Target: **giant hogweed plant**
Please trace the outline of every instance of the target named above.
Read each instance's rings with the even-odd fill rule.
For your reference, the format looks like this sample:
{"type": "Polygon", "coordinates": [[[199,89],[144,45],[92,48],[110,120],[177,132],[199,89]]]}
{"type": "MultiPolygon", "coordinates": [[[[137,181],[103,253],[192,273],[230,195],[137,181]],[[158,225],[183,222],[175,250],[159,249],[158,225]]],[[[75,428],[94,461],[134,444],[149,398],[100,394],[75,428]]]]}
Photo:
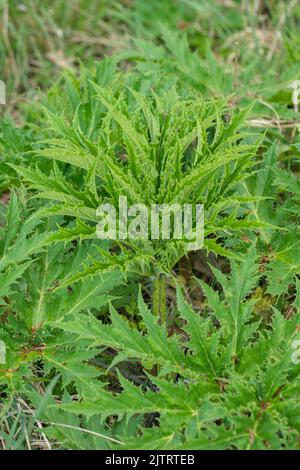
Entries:
{"type": "MultiPolygon", "coordinates": [[[[299,181],[296,175],[286,170],[278,160],[278,146],[274,142],[265,153],[257,174],[252,176],[241,184],[241,190],[243,194],[261,196],[263,199],[249,203],[249,207],[257,221],[261,220],[285,228],[281,231],[266,227],[261,230],[257,246],[259,251],[264,254],[266,273],[269,280],[268,287],[268,292],[273,295],[280,295],[288,290],[289,286],[293,284],[295,275],[299,274],[300,269],[299,258],[300,249],[299,230],[299,200],[300,190],[299,181]]],[[[235,244],[235,250],[240,249],[235,244]]],[[[233,244],[230,249],[234,249],[233,244]]]]}
{"type": "MultiPolygon", "coordinates": [[[[259,40],[262,50],[252,49],[247,36],[240,40],[237,52],[234,33],[222,49],[217,44],[225,32],[205,45],[198,33],[185,37],[155,25],[155,32],[163,34],[159,45],[137,39],[134,51],[105,59],[91,68],[82,67],[79,76],[70,71],[43,97],[49,128],[34,101],[27,105],[23,128],[15,128],[9,119],[0,123],[0,185],[3,192],[11,188],[9,205],[0,197],[0,444],[8,450],[44,446],[62,449],[144,448],[151,449],[299,449],[299,352],[293,348],[299,337],[299,181],[297,177],[298,140],[296,136],[297,112],[291,106],[290,83],[298,74],[293,40],[289,49],[291,67],[281,67],[286,58],[283,49],[275,53],[265,74],[267,42],[259,40]],[[205,281],[178,279],[186,292],[178,287],[175,301],[174,278],[168,285],[168,329],[165,328],[165,275],[172,275],[178,259],[188,251],[184,243],[176,241],[103,242],[96,238],[96,207],[105,201],[117,206],[118,197],[125,194],[131,202],[181,202],[205,203],[205,248],[232,259],[221,270],[204,265],[205,281]],[[257,152],[260,140],[245,132],[250,109],[236,114],[222,99],[205,101],[194,89],[213,96],[236,94],[227,101],[249,104],[255,94],[258,100],[250,115],[273,116],[294,125],[293,131],[268,129],[264,143],[278,135],[282,144],[270,147],[266,153],[257,152]],[[116,63],[124,58],[137,64],[129,72],[116,72],[116,63]],[[15,169],[22,174],[33,190],[24,190],[15,169]],[[148,279],[154,279],[152,300],[148,279]],[[246,256],[244,246],[255,241],[246,256]],[[193,298],[192,285],[200,298],[193,298]],[[141,281],[140,296],[136,280],[141,281]],[[7,162],[22,165],[8,167],[7,162]],[[285,226],[280,232],[274,226],[285,226]]],[[[296,31],[296,24],[288,18],[288,31],[296,31]]],[[[198,263],[202,253],[191,256],[198,263]]]]}
{"type": "Polygon", "coordinates": [[[97,274],[93,278],[83,277],[73,288],[57,289],[72,273],[76,273],[89,252],[93,250],[90,240],[70,246],[59,242],[50,247],[48,241],[55,219],[43,221],[31,216],[25,204],[27,193],[12,193],[10,203],[3,217],[7,229],[1,232],[1,357],[1,385],[0,434],[9,449],[25,448],[30,433],[47,435],[54,447],[71,449],[138,448],[177,449],[240,449],[297,448],[299,444],[299,366],[292,361],[293,342],[299,339],[299,281],[288,312],[280,311],[274,306],[268,318],[263,320],[257,308],[253,289],[265,280],[254,244],[242,261],[231,261],[231,274],[227,275],[211,267],[219,288],[215,290],[203,281],[198,281],[207,300],[199,313],[187,304],[178,286],[174,333],[170,335],[150,311],[140,293],[134,317],[130,318],[125,310],[117,312],[116,308],[130,302],[120,289],[121,276],[118,271],[97,274]],[[109,322],[101,309],[111,302],[109,322]],[[115,304],[115,297],[123,297],[121,305],[115,304]],[[3,358],[3,343],[6,350],[3,358]]]}
{"type": "MultiPolygon", "coordinates": [[[[256,248],[253,244],[241,262],[231,261],[231,275],[226,275],[217,269],[212,268],[221,289],[216,290],[204,282],[199,280],[207,302],[198,313],[185,301],[181,289],[177,289],[177,333],[170,336],[149,310],[140,293],[138,300],[140,328],[133,328],[125,317],[111,307],[111,324],[104,323],[91,314],[70,314],[65,320],[54,324],[75,344],[89,344],[89,355],[93,354],[98,346],[106,357],[106,368],[110,374],[115,371],[119,386],[108,389],[101,381],[96,383],[90,378],[92,395],[85,389],[83,395],[73,398],[67,393],[59,400],[54,396],[49,398],[48,407],[41,411],[40,419],[46,424],[42,431],[50,437],[59,439],[62,448],[82,449],[82,434],[86,433],[85,448],[94,449],[108,448],[137,449],[299,449],[299,380],[300,366],[293,362],[293,342],[299,338],[299,282],[297,282],[297,294],[291,304],[292,313],[287,319],[275,306],[269,321],[262,322],[255,308],[256,301],[251,293],[263,275],[259,270],[256,248]],[[113,350],[115,355],[106,355],[113,350]]],[[[37,408],[42,396],[32,387],[28,387],[25,394],[37,408]]],[[[101,360],[97,354],[96,365],[101,360]]]]}
{"type": "Polygon", "coordinates": [[[122,293],[120,273],[116,272],[96,276],[94,281],[87,279],[79,284],[73,289],[65,290],[62,295],[54,292],[56,286],[72,273],[76,273],[89,252],[93,250],[88,242],[77,246],[66,247],[61,243],[51,247],[45,244],[55,221],[43,221],[34,216],[27,206],[28,205],[26,192],[22,191],[18,193],[12,191],[9,205],[3,215],[5,230],[1,229],[0,244],[1,257],[0,270],[0,336],[2,352],[0,363],[1,391],[6,398],[8,403],[12,402],[28,382],[32,382],[39,373],[51,376],[52,370],[59,371],[65,384],[76,380],[78,391],[88,385],[86,379],[98,374],[95,370],[83,363],[90,355],[85,344],[74,346],[65,338],[53,333],[53,328],[48,324],[58,322],[68,314],[87,310],[101,314],[101,309],[107,310],[107,302],[123,296],[122,302],[129,302],[130,289],[122,293]],[[118,297],[113,290],[118,287],[118,297]]]}
{"type": "Polygon", "coordinates": [[[168,339],[162,326],[157,325],[143,301],[139,297],[139,307],[147,332],[146,337],[130,329],[123,320],[112,310],[112,324],[108,326],[101,325],[91,317],[89,323],[83,320],[80,324],[70,321],[59,325],[65,331],[78,334],[80,338],[89,338],[100,344],[113,345],[120,351],[115,361],[138,357],[147,369],[153,364],[160,364],[158,375],[149,377],[151,383],[143,391],[121,378],[122,391],[116,402],[110,393],[103,392],[91,401],[62,405],[63,409],[88,416],[94,415],[97,411],[103,415],[115,413],[120,416],[131,416],[139,410],[143,413],[158,413],[161,428],[154,426],[150,429],[143,429],[139,426],[136,434],[124,443],[127,448],[144,448],[150,447],[176,449],[215,449],[242,448],[246,449],[287,448],[297,448],[299,444],[299,409],[295,402],[299,389],[299,367],[291,362],[292,342],[299,337],[299,291],[293,306],[295,315],[288,321],[275,309],[271,323],[260,329],[260,323],[253,310],[255,302],[249,295],[260,276],[256,262],[256,253],[254,245],[248,252],[242,263],[231,262],[231,277],[213,270],[223,290],[221,295],[201,281],[202,288],[208,301],[204,315],[197,314],[184,300],[179,289],[177,295],[179,315],[178,322],[181,327],[181,333],[168,339]]]}
{"type": "Polygon", "coordinates": [[[64,222],[50,235],[48,242],[67,242],[76,239],[93,239],[98,246],[99,256],[89,258],[84,269],[67,279],[62,286],[107,271],[118,271],[154,278],[153,304],[155,312],[165,317],[164,295],[165,287],[165,275],[170,275],[177,262],[187,251],[185,240],[116,240],[107,250],[100,246],[96,236],[97,208],[100,204],[110,202],[118,212],[119,196],[126,196],[129,204],[142,203],[149,207],[153,204],[203,204],[205,209],[205,248],[224,256],[238,257],[222,245],[222,239],[233,233],[262,228],[265,224],[248,215],[246,205],[262,198],[251,195],[241,195],[236,190],[238,184],[248,177],[255,162],[255,157],[261,139],[245,131],[245,120],[249,112],[249,108],[237,113],[232,112],[223,101],[204,101],[201,96],[194,93],[183,98],[173,89],[158,94],[150,89],[143,94],[115,80],[105,87],[93,83],[94,95],[87,97],[93,105],[89,108],[85,93],[82,104],[78,99],[80,89],[70,82],[68,87],[74,87],[72,96],[77,96],[77,106],[72,119],[46,111],[53,137],[47,140],[45,149],[38,151],[37,156],[54,160],[52,171],[48,174],[37,167],[35,171],[21,167],[14,167],[30,184],[32,189],[37,190],[36,197],[50,200],[51,204],[41,210],[37,216],[64,216],[64,222]],[[87,120],[86,112],[90,112],[90,119],[94,129],[86,126],[87,120]]]}

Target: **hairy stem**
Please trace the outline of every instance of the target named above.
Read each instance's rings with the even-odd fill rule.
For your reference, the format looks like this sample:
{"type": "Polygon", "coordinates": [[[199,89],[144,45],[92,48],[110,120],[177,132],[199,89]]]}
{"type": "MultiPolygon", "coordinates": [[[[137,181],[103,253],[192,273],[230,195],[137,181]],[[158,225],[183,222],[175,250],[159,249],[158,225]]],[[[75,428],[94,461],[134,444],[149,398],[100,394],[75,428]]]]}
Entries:
{"type": "Polygon", "coordinates": [[[166,323],[166,278],[164,274],[160,273],[153,281],[153,314],[159,317],[161,325],[166,323]]]}

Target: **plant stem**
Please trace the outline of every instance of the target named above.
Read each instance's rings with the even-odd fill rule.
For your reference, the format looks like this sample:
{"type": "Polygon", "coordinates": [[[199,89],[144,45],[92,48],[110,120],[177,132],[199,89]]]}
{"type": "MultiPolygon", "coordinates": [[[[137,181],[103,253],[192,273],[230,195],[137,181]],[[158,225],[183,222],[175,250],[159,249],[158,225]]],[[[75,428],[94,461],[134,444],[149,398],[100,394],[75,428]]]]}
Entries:
{"type": "Polygon", "coordinates": [[[164,274],[160,273],[153,281],[153,314],[159,317],[161,325],[166,323],[166,278],[164,274]]]}

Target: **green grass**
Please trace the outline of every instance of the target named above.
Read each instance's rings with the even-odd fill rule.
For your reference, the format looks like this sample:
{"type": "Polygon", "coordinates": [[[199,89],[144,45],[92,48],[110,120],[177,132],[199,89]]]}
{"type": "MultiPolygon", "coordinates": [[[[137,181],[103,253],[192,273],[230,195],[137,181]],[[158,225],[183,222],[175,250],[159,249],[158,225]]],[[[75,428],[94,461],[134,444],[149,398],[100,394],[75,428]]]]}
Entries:
{"type": "Polygon", "coordinates": [[[117,45],[118,24],[113,18],[107,24],[107,16],[111,9],[112,2],[106,2],[102,0],[91,2],[84,0],[76,0],[70,3],[59,0],[51,2],[41,2],[37,0],[31,0],[23,2],[2,0],[0,8],[1,22],[1,61],[0,66],[2,79],[6,81],[11,104],[15,106],[23,95],[31,97],[36,93],[38,88],[47,88],[63,69],[73,69],[77,67],[80,60],[88,64],[91,60],[101,58],[109,50],[114,48],[114,41],[117,45]]]}

